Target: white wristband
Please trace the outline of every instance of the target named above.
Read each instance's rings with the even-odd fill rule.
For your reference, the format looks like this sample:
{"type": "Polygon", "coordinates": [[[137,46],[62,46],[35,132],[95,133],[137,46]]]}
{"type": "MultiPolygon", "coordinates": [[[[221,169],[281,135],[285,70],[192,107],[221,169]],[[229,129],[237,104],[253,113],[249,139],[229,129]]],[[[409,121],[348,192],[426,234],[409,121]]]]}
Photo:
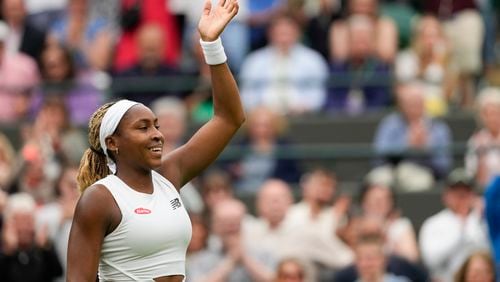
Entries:
{"type": "Polygon", "coordinates": [[[227,60],[226,54],[225,54],[221,39],[220,40],[220,37],[214,41],[210,42],[204,41],[200,38],[200,44],[202,48],[206,63],[209,65],[217,65],[225,63],[227,60]]]}

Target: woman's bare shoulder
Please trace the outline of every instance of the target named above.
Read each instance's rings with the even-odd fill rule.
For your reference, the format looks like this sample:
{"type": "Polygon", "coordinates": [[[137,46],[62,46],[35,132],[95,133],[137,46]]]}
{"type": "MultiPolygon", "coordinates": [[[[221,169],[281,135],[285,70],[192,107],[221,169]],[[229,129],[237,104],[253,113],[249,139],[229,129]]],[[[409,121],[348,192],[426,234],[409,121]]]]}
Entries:
{"type": "Polygon", "coordinates": [[[111,193],[104,185],[100,184],[93,184],[84,190],[84,191],[81,195],[76,208],[75,215],[78,218],[87,219],[91,219],[95,220],[98,218],[109,218],[110,215],[114,214],[114,210],[118,208],[111,193]]]}

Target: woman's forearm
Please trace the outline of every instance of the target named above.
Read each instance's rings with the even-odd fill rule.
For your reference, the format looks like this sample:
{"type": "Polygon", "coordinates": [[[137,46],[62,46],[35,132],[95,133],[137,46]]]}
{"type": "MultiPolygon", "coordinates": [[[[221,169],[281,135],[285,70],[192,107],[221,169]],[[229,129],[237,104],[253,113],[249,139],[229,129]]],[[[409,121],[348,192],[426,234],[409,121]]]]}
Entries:
{"type": "Polygon", "coordinates": [[[235,80],[227,64],[214,65],[210,66],[212,78],[212,84],[214,107],[214,113],[216,117],[219,117],[233,124],[238,127],[245,121],[245,117],[237,85],[235,80]]]}

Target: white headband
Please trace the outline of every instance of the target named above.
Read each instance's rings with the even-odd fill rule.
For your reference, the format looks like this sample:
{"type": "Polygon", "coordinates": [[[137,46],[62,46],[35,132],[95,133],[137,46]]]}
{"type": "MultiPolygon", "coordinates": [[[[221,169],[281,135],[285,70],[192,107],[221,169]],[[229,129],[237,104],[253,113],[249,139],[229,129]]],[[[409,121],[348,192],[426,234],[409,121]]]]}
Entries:
{"type": "Polygon", "coordinates": [[[114,174],[116,171],[116,165],[113,160],[109,157],[106,144],[105,139],[113,134],[124,115],[132,106],[139,104],[138,102],[134,102],[129,100],[120,100],[108,108],[102,120],[99,132],[99,137],[100,145],[103,151],[107,158],[107,165],[114,174]]]}

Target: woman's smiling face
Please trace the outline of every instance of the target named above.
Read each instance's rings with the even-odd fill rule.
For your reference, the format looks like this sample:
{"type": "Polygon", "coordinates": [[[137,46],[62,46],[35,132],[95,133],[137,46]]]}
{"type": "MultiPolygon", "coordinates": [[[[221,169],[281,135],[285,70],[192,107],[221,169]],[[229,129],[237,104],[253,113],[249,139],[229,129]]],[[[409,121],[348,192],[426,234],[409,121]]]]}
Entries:
{"type": "Polygon", "coordinates": [[[118,148],[118,154],[114,154],[117,162],[120,166],[126,165],[146,169],[155,169],[161,166],[161,161],[164,138],[159,129],[158,120],[151,110],[142,104],[138,104],[130,108],[123,117],[113,137],[116,142],[116,148],[118,148]]]}

